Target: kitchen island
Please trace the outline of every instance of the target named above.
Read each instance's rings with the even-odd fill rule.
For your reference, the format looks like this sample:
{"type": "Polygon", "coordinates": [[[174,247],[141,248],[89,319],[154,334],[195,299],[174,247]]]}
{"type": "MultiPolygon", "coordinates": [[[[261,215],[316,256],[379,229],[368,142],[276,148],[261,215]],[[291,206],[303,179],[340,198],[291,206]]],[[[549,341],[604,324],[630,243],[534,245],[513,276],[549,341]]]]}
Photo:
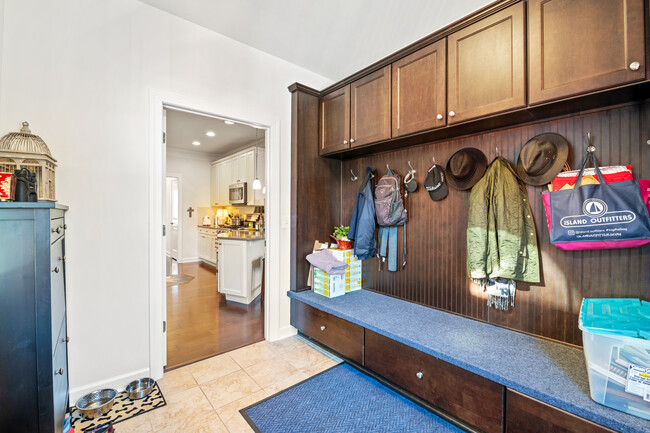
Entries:
{"type": "Polygon", "coordinates": [[[217,235],[219,256],[218,265],[218,291],[226,296],[226,300],[245,304],[249,304],[260,295],[262,286],[263,262],[265,251],[265,236],[258,231],[232,231],[217,235]]]}

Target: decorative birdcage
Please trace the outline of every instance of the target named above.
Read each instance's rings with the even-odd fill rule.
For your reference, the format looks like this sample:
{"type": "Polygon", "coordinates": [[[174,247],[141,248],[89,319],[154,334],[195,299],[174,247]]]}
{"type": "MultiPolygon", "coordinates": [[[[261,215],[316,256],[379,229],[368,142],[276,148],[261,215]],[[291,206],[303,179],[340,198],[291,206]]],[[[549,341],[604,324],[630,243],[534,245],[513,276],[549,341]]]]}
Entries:
{"type": "Polygon", "coordinates": [[[9,133],[0,138],[0,173],[4,172],[13,174],[15,170],[26,168],[37,175],[38,200],[55,201],[55,176],[56,160],[53,158],[49,149],[45,142],[37,135],[31,133],[28,122],[23,122],[21,131],[9,133]]]}

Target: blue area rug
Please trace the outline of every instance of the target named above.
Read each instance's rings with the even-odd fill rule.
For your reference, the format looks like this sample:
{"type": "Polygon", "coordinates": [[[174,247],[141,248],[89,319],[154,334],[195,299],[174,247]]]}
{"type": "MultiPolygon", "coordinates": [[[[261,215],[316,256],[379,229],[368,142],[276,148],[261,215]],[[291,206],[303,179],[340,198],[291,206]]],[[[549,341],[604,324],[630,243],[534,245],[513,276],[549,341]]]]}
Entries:
{"type": "Polygon", "coordinates": [[[256,404],[240,411],[255,430],[262,433],[399,433],[459,433],[464,431],[390,389],[371,377],[344,363],[330,369],[256,404]]]}

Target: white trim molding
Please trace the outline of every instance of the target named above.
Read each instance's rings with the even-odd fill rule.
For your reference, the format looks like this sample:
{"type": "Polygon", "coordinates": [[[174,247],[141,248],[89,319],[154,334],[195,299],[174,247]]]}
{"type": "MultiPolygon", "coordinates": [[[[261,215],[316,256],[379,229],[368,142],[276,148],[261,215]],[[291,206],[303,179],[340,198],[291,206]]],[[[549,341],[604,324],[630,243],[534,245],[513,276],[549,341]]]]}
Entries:
{"type": "Polygon", "coordinates": [[[229,104],[222,104],[155,89],[149,89],[149,132],[148,136],[149,162],[149,310],[149,354],[150,376],[155,379],[162,378],[166,355],[165,333],[163,331],[163,322],[166,318],[165,305],[166,286],[165,281],[165,251],[162,233],[164,197],[163,187],[165,179],[165,147],[162,136],[163,126],[163,111],[165,107],[178,108],[234,120],[239,122],[266,129],[266,190],[265,213],[266,235],[266,263],[264,317],[264,332],[266,340],[276,340],[291,335],[296,332],[280,326],[280,299],[287,296],[280,286],[280,261],[273,258],[280,258],[281,220],[280,190],[281,186],[280,175],[281,149],[280,118],[265,118],[268,113],[260,113],[252,100],[245,109],[235,109],[229,104]]]}
{"type": "Polygon", "coordinates": [[[84,395],[96,390],[101,389],[113,388],[120,392],[124,390],[127,384],[128,384],[132,381],[145,377],[149,377],[150,375],[149,369],[142,369],[140,370],[117,376],[101,381],[88,384],[81,387],[71,388],[69,392],[69,400],[71,405],[84,395]]]}

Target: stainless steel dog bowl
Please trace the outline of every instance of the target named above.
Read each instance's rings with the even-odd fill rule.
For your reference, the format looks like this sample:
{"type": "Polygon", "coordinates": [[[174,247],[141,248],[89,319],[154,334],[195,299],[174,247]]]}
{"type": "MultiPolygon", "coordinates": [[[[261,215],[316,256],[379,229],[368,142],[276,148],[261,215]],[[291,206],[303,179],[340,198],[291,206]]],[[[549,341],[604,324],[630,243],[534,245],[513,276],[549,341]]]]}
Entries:
{"type": "Polygon", "coordinates": [[[104,415],[110,411],[117,395],[117,390],[113,389],[102,389],[85,395],[78,400],[75,407],[80,411],[82,416],[87,419],[93,419],[104,415]]]}
{"type": "Polygon", "coordinates": [[[143,378],[130,382],[126,387],[126,391],[130,400],[136,400],[144,397],[150,394],[153,390],[154,384],[156,383],[154,379],[150,378],[143,378]]]}

